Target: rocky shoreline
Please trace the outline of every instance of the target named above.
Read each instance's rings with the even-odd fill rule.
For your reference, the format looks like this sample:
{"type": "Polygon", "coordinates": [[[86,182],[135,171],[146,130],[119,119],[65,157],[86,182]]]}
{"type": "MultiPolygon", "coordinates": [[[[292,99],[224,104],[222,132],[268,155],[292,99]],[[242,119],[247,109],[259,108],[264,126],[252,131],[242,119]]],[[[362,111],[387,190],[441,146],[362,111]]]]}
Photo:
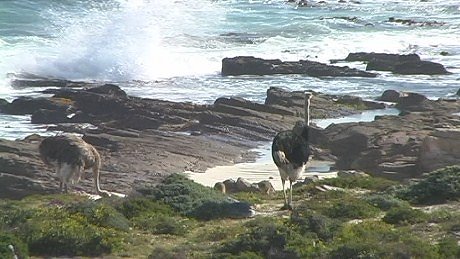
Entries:
{"type": "MultiPolygon", "coordinates": [[[[211,105],[174,102],[129,96],[116,85],[80,82],[32,77],[28,77],[12,81],[16,87],[54,87],[42,92],[52,97],[20,97],[10,102],[0,99],[0,113],[20,115],[30,114],[34,124],[57,124],[49,130],[79,133],[88,142],[97,147],[103,157],[102,176],[102,188],[109,190],[129,194],[135,185],[147,182],[155,184],[169,174],[185,171],[203,172],[208,168],[218,165],[226,165],[253,160],[256,154],[250,150],[262,144],[270,142],[277,132],[291,128],[295,121],[303,118],[303,91],[289,92],[279,88],[268,88],[265,103],[258,103],[239,98],[219,98],[211,105]],[[81,123],[93,125],[95,127],[81,127],[81,123]]],[[[383,109],[392,105],[401,111],[400,116],[378,116],[375,121],[333,124],[325,129],[314,127],[311,136],[314,159],[335,161],[335,169],[361,170],[374,175],[397,179],[406,179],[420,176],[422,173],[457,163],[460,159],[457,140],[459,119],[460,102],[456,100],[429,100],[424,96],[413,93],[402,93],[390,90],[383,93],[379,101],[367,101],[358,97],[322,94],[310,89],[314,94],[311,110],[312,118],[336,118],[373,109],[383,109]]],[[[43,136],[33,135],[21,140],[0,140],[0,198],[17,198],[36,193],[54,193],[58,184],[52,171],[44,166],[38,156],[37,147],[43,136]]],[[[358,53],[352,61],[376,62],[378,57],[385,62],[401,62],[406,57],[358,53]]],[[[84,191],[91,192],[92,184],[90,179],[86,179],[79,185],[84,191]]],[[[336,70],[336,66],[327,66],[322,68],[336,70]]],[[[232,61],[238,63],[242,59],[238,57],[232,61]]]]}

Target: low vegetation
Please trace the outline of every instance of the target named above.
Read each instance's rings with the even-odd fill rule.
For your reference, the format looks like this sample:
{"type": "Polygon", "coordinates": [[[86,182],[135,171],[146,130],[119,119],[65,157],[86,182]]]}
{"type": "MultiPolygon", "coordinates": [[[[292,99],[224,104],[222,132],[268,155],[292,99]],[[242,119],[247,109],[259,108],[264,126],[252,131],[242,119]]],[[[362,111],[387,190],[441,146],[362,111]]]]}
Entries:
{"type": "Polygon", "coordinates": [[[459,238],[460,226],[458,170],[455,166],[431,173],[413,184],[405,185],[379,178],[355,176],[324,180],[300,186],[295,189],[294,211],[278,211],[283,203],[281,192],[271,196],[259,194],[241,193],[233,197],[243,201],[241,206],[272,207],[266,214],[248,219],[233,219],[234,214],[231,200],[209,188],[197,184],[180,175],[172,175],[158,186],[142,186],[137,188],[139,195],[126,198],[106,198],[94,201],[75,195],[53,195],[31,196],[18,201],[0,200],[0,258],[12,258],[15,253],[19,258],[34,257],[77,257],[146,258],[460,258],[459,238]],[[325,184],[339,188],[322,192],[316,187],[325,184]],[[441,204],[437,206],[421,206],[426,204],[441,204]]]}
{"type": "Polygon", "coordinates": [[[397,193],[398,197],[409,201],[414,204],[425,205],[443,203],[449,201],[455,201],[460,199],[460,166],[451,166],[430,173],[423,179],[400,189],[397,193]]]}

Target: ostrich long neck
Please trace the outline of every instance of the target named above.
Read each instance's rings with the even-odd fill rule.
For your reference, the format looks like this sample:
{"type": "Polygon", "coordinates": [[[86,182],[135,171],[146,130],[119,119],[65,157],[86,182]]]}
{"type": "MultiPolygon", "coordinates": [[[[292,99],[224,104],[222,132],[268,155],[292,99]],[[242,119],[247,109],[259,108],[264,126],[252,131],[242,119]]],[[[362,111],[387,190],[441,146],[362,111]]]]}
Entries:
{"type": "Polygon", "coordinates": [[[310,103],[311,95],[307,94],[306,93],[305,100],[304,108],[305,110],[305,121],[308,127],[310,124],[310,103]]]}

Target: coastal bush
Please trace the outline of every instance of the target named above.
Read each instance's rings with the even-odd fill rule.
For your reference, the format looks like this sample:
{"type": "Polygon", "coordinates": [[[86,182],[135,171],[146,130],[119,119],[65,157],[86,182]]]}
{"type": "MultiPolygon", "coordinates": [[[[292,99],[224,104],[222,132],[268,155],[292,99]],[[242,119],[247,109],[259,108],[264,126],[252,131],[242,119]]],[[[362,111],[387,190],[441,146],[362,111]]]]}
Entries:
{"type": "Polygon", "coordinates": [[[120,232],[110,229],[99,227],[90,223],[84,215],[77,213],[73,214],[62,208],[53,207],[40,209],[21,227],[19,231],[21,238],[27,242],[31,255],[62,256],[97,256],[110,253],[121,246],[122,236],[120,232]]]}
{"type": "Polygon", "coordinates": [[[428,215],[422,211],[418,209],[414,209],[408,206],[405,206],[401,207],[395,207],[386,212],[386,213],[382,220],[387,223],[392,224],[401,225],[414,224],[426,221],[428,219],[428,215]]]}
{"type": "Polygon", "coordinates": [[[172,258],[177,259],[187,259],[187,256],[184,251],[176,252],[178,251],[173,251],[169,249],[167,249],[160,247],[158,247],[153,250],[153,251],[148,257],[148,259],[172,258]]]}
{"type": "Polygon", "coordinates": [[[439,204],[451,200],[458,200],[460,197],[460,166],[450,166],[430,173],[423,179],[402,189],[397,192],[398,197],[409,201],[415,204],[439,204]]]}
{"type": "Polygon", "coordinates": [[[409,204],[408,202],[397,198],[392,195],[388,194],[385,194],[380,193],[376,194],[371,194],[363,198],[370,204],[382,210],[386,211],[392,208],[397,207],[408,206],[409,204]]]}
{"type": "Polygon", "coordinates": [[[457,239],[452,237],[446,237],[442,239],[441,239],[439,243],[437,244],[441,258],[460,258],[460,246],[458,243],[457,239]]]}
{"type": "Polygon", "coordinates": [[[341,226],[341,223],[338,221],[321,214],[313,212],[308,212],[307,215],[301,215],[297,213],[293,213],[291,217],[291,224],[295,225],[299,231],[303,235],[307,235],[313,232],[320,240],[325,241],[330,241],[341,226]]]}
{"type": "Polygon", "coordinates": [[[192,229],[193,225],[191,220],[177,216],[173,217],[168,215],[160,214],[153,212],[149,214],[142,214],[141,216],[135,217],[132,220],[135,228],[143,230],[148,231],[153,234],[162,234],[179,235],[183,235],[192,229]]]}
{"type": "Polygon", "coordinates": [[[432,245],[428,241],[413,235],[411,233],[395,229],[389,224],[378,221],[363,221],[365,222],[354,224],[346,224],[328,246],[330,250],[327,253],[327,258],[440,258],[437,247],[432,245]]]}
{"type": "Polygon", "coordinates": [[[172,207],[176,211],[182,215],[196,215],[195,210],[206,202],[226,202],[226,198],[223,194],[219,193],[211,188],[204,186],[194,182],[183,175],[177,174],[172,174],[164,179],[164,180],[161,184],[154,186],[146,186],[140,187],[136,190],[146,197],[166,204],[172,207]]]}
{"type": "Polygon", "coordinates": [[[218,254],[224,254],[241,255],[246,252],[254,253],[258,256],[262,256],[264,258],[298,258],[295,252],[288,249],[287,244],[292,234],[295,234],[283,221],[272,218],[258,218],[248,222],[245,226],[247,227],[247,231],[239,236],[235,239],[224,243],[217,251],[218,254]]]}
{"type": "Polygon", "coordinates": [[[114,208],[108,205],[98,201],[93,201],[91,200],[80,203],[72,205],[67,208],[70,214],[82,214],[90,224],[106,228],[112,228],[116,230],[128,231],[130,226],[130,222],[119,212],[114,208]]]}
{"type": "Polygon", "coordinates": [[[10,202],[8,203],[4,203],[0,204],[0,227],[6,228],[10,228],[18,226],[26,222],[27,219],[31,217],[34,213],[34,209],[25,208],[21,205],[16,203],[10,202]]]}
{"type": "Polygon", "coordinates": [[[244,227],[240,224],[234,225],[236,224],[227,224],[224,222],[219,221],[215,221],[214,224],[207,223],[200,228],[194,235],[194,240],[197,242],[206,242],[212,241],[210,242],[222,241],[228,239],[232,239],[236,236],[244,231],[244,227]]]}
{"type": "Polygon", "coordinates": [[[167,215],[171,216],[175,214],[170,206],[163,203],[142,197],[135,197],[131,198],[129,197],[124,199],[121,203],[116,206],[116,209],[126,217],[126,218],[131,219],[140,216],[144,214],[148,214],[154,212],[157,214],[167,215]]]}
{"type": "Polygon", "coordinates": [[[371,217],[375,217],[380,211],[375,207],[371,205],[364,200],[360,199],[353,199],[349,200],[337,201],[332,202],[330,207],[325,209],[324,214],[332,218],[351,219],[362,219],[371,217]]]}
{"type": "Polygon", "coordinates": [[[347,177],[343,177],[327,178],[322,180],[317,183],[320,184],[325,184],[348,189],[359,188],[371,190],[376,191],[383,191],[392,186],[396,185],[397,182],[390,180],[378,177],[366,176],[351,176],[347,177]]]}
{"type": "Polygon", "coordinates": [[[232,254],[228,253],[223,253],[215,255],[211,258],[216,259],[262,259],[266,258],[254,252],[247,251],[243,251],[245,252],[242,252],[237,255],[232,254]]]}
{"type": "Polygon", "coordinates": [[[3,232],[0,232],[0,258],[14,258],[14,254],[20,258],[27,258],[28,256],[28,249],[26,244],[21,240],[17,237],[12,234],[3,232]]]}

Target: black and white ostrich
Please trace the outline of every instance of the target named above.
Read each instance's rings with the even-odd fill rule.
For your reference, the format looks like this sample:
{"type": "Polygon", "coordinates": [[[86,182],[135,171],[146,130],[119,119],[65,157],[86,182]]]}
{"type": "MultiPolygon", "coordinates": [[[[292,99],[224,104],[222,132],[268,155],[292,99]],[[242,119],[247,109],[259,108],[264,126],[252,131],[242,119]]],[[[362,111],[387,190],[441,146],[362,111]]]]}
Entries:
{"type": "Polygon", "coordinates": [[[85,169],[92,169],[97,194],[107,196],[108,193],[100,189],[100,175],[101,159],[97,150],[90,144],[84,141],[81,137],[70,134],[59,134],[61,135],[51,136],[46,138],[39,144],[39,150],[41,158],[46,165],[54,167],[60,180],[60,188],[61,192],[68,192],[68,183],[75,184],[79,182],[85,169]]]}
{"type": "Polygon", "coordinates": [[[280,132],[274,138],[272,146],[272,157],[280,173],[282,184],[285,203],[282,209],[292,209],[292,183],[297,180],[306,167],[310,157],[310,153],[308,140],[309,136],[310,112],[310,99],[312,98],[312,94],[306,91],[305,96],[305,102],[304,106],[305,112],[305,121],[297,121],[293,129],[280,132]],[[290,194],[289,192],[289,199],[286,194],[285,185],[286,180],[289,180],[290,194]]]}

